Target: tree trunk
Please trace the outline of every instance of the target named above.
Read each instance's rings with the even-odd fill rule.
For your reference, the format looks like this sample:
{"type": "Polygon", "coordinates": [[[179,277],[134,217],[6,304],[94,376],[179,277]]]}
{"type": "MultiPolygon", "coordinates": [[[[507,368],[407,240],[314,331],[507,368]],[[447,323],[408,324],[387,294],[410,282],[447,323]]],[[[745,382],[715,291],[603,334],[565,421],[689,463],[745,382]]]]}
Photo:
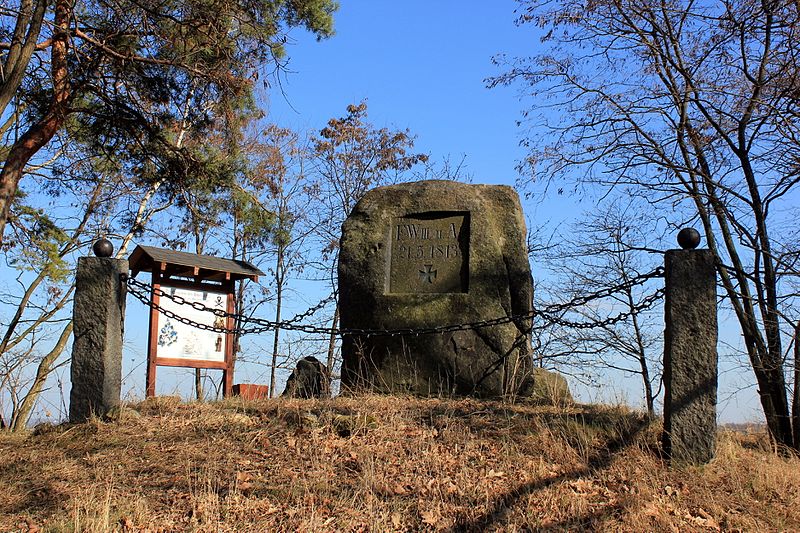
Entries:
{"type": "Polygon", "coordinates": [[[22,81],[31,57],[36,47],[47,4],[47,0],[37,0],[35,7],[32,0],[23,0],[20,6],[18,15],[9,50],[3,66],[3,82],[0,86],[0,116],[4,116],[6,108],[15,94],[22,81]]]}
{"type": "Polygon", "coordinates": [[[795,325],[794,354],[794,382],[793,391],[792,414],[793,440],[794,449],[800,451],[800,320],[795,325]]]}
{"type": "MultiPolygon", "coordinates": [[[[200,368],[194,368],[194,376],[195,396],[197,401],[203,401],[203,393],[202,374],[200,368]]],[[[194,228],[195,248],[195,254],[202,254],[204,249],[204,241],[201,237],[200,232],[199,225],[195,224],[194,228]]]]}
{"type": "MultiPolygon", "coordinates": [[[[654,397],[646,354],[638,319],[637,313],[633,313],[632,318],[633,326],[637,344],[637,357],[640,367],[647,409],[649,419],[655,418],[654,397]]],[[[630,288],[628,291],[629,301],[632,306],[633,303],[630,288]]]]}
{"type": "Polygon", "coordinates": [[[63,330],[57,342],[50,352],[40,361],[33,384],[15,413],[12,413],[10,424],[11,431],[19,431],[25,428],[27,425],[36,402],[52,369],[52,365],[61,354],[66,346],[73,329],[72,322],[70,320],[63,330]]]}
{"type": "MultiPolygon", "coordinates": [[[[758,242],[757,257],[760,261],[763,272],[763,279],[755,275],[754,282],[766,340],[766,349],[761,358],[771,386],[769,391],[776,414],[776,420],[773,436],[778,442],[789,447],[794,447],[791,423],[790,408],[788,401],[783,362],[783,353],[781,342],[780,321],[778,312],[777,281],[767,224],[765,210],[759,189],[759,185],[746,148],[748,143],[745,133],[745,126],[750,120],[749,114],[741,120],[738,131],[739,157],[750,195],[758,242]]],[[[754,92],[751,109],[759,97],[761,85],[757,84],[754,92]]],[[[756,260],[756,268],[760,265],[756,260]]]]}
{"type": "MultiPolygon", "coordinates": [[[[284,250],[281,245],[278,250],[276,262],[276,294],[277,298],[276,303],[275,322],[279,323],[281,319],[282,303],[283,275],[283,258],[284,250]]],[[[279,340],[280,330],[277,326],[274,331],[270,380],[269,397],[272,398],[275,396],[275,390],[276,370],[279,345],[279,340]]]]}
{"type": "Polygon", "coordinates": [[[9,347],[9,344],[17,326],[21,319],[23,313],[27,307],[29,301],[36,289],[46,277],[44,269],[42,270],[26,289],[18,305],[14,315],[11,319],[7,327],[6,331],[0,344],[0,355],[4,354],[9,347]]]}
{"type": "MultiPolygon", "coordinates": [[[[736,284],[731,280],[729,271],[718,249],[711,225],[705,214],[705,207],[699,199],[695,197],[698,213],[703,220],[708,246],[714,253],[721,279],[741,327],[748,354],[758,385],[760,399],[771,437],[780,445],[793,446],[789,423],[789,406],[786,398],[785,381],[782,366],[771,351],[779,347],[771,332],[771,327],[777,324],[777,318],[767,308],[772,309],[772,304],[763,305],[763,288],[758,285],[756,297],[751,293],[749,280],[740,258],[738,248],[729,226],[728,213],[718,195],[716,184],[711,178],[711,170],[705,157],[699,135],[688,123],[687,129],[698,158],[701,171],[700,176],[722,235],[724,246],[732,263],[736,284]],[[766,343],[758,324],[754,301],[759,302],[768,339],[766,343]]],[[[775,287],[767,291],[772,292],[775,287]]]]}
{"type": "Polygon", "coordinates": [[[69,39],[68,30],[72,12],[71,3],[67,0],[57,0],[55,7],[54,24],[54,36],[51,47],[51,73],[54,91],[49,109],[41,119],[27,130],[11,147],[0,175],[0,245],[2,245],[5,227],[10,215],[11,206],[15,198],[18,186],[23,176],[25,167],[32,157],[49,142],[65,122],[68,111],[68,103],[72,96],[69,85],[67,56],[69,39]]]}
{"type": "Polygon", "coordinates": [[[194,377],[195,387],[195,393],[197,401],[201,401],[204,399],[203,382],[203,378],[202,373],[200,368],[196,368],[194,377]]]}
{"type": "MultiPolygon", "coordinates": [[[[329,380],[332,380],[335,354],[336,340],[336,333],[331,332],[329,340],[327,359],[327,365],[329,377],[329,380]]],[[[333,330],[337,329],[340,311],[339,305],[337,300],[331,327],[333,330]]]]}

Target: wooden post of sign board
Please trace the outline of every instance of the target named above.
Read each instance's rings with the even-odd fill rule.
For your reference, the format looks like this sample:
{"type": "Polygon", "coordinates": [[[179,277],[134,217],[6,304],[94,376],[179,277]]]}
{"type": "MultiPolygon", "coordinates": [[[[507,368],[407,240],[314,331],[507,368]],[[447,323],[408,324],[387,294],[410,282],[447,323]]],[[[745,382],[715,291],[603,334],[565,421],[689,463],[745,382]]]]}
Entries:
{"type": "Polygon", "coordinates": [[[232,395],[232,390],[234,370],[234,355],[235,351],[234,342],[235,336],[233,333],[235,326],[235,320],[232,315],[235,313],[235,302],[234,298],[235,286],[235,282],[229,280],[226,284],[226,310],[229,315],[226,320],[226,327],[228,331],[225,335],[226,336],[225,349],[225,357],[226,367],[223,371],[223,397],[228,397],[232,395]]]}
{"type": "Polygon", "coordinates": [[[160,272],[154,269],[152,275],[151,301],[148,339],[147,360],[146,389],[146,398],[155,397],[156,371],[157,367],[156,360],[156,354],[158,338],[158,312],[157,307],[160,302],[160,298],[161,276],[160,272]]]}

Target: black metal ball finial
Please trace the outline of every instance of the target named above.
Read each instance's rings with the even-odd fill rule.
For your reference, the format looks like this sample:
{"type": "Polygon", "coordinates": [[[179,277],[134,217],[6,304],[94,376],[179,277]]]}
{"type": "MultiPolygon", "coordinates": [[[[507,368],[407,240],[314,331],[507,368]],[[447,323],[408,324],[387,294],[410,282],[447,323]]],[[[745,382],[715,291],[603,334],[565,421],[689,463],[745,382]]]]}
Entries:
{"type": "Polygon", "coordinates": [[[92,248],[95,255],[98,257],[106,258],[111,256],[114,250],[113,245],[109,240],[103,238],[98,240],[94,243],[92,248]]]}
{"type": "Polygon", "coordinates": [[[677,234],[677,241],[680,247],[685,250],[696,249],[700,242],[700,234],[695,228],[684,228],[677,234]]]}

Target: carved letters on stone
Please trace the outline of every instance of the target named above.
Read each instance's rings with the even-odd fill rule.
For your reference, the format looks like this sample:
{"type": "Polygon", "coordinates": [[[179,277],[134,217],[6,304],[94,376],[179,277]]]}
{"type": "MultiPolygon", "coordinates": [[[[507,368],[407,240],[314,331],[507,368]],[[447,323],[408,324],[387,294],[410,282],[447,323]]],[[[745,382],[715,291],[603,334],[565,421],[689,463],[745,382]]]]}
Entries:
{"type": "Polygon", "coordinates": [[[464,293],[468,292],[469,238],[469,213],[429,212],[393,218],[390,230],[390,264],[388,280],[388,292],[393,294],[436,293],[464,293]]]}

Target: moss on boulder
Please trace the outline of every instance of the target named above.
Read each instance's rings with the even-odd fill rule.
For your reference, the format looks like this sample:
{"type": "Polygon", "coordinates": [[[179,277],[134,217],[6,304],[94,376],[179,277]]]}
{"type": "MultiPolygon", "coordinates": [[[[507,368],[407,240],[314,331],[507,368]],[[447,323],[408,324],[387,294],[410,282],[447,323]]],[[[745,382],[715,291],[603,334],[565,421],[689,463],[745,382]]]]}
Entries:
{"type": "Polygon", "coordinates": [[[345,335],[343,342],[342,384],[344,388],[429,395],[463,395],[492,398],[533,395],[535,376],[532,364],[529,333],[532,292],[532,279],[527,255],[525,222],[517,193],[511,187],[467,184],[445,181],[424,181],[374,189],[364,196],[343,225],[339,270],[341,326],[346,329],[385,330],[416,330],[411,334],[379,335],[345,335]],[[504,317],[515,317],[504,323],[474,327],[470,325],[504,317]],[[426,332],[433,327],[466,325],[447,332],[426,332]]]}

